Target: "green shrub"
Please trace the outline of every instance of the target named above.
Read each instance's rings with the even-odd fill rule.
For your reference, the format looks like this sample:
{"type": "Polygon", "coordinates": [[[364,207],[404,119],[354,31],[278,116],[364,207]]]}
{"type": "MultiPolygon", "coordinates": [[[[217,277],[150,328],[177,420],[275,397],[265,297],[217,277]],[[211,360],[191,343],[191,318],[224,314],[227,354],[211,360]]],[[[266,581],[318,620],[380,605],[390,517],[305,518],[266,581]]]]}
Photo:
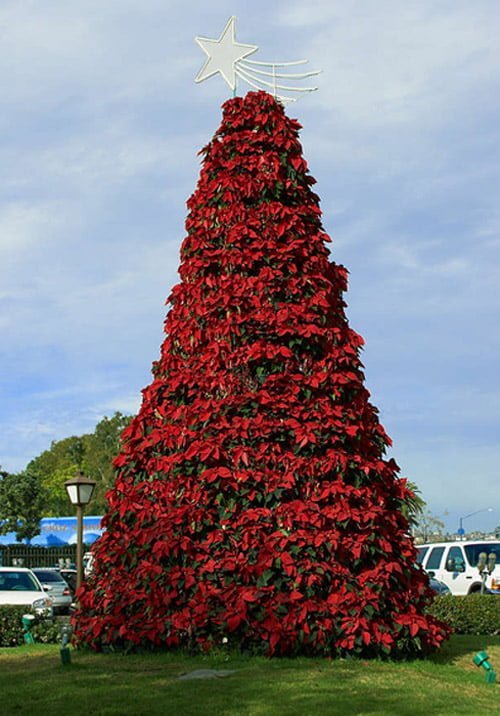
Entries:
{"type": "Polygon", "coordinates": [[[47,620],[37,619],[35,622],[31,630],[33,636],[36,643],[57,643],[61,641],[61,625],[53,620],[47,620]]]}
{"type": "MultiPolygon", "coordinates": [[[[0,605],[0,647],[14,647],[24,644],[24,632],[22,624],[22,616],[27,613],[32,613],[26,606],[8,606],[0,605]]],[[[44,619],[36,614],[31,631],[35,642],[46,643],[57,643],[60,639],[60,626],[52,620],[48,619],[44,619]]]]}
{"type": "Polygon", "coordinates": [[[495,635],[500,634],[500,598],[492,595],[482,595],[478,593],[466,596],[443,595],[436,598],[429,610],[431,614],[450,625],[456,634],[481,635],[495,635]]]}
{"type": "Polygon", "coordinates": [[[28,613],[26,607],[20,606],[0,606],[0,647],[6,647],[17,646],[24,643],[22,622],[21,620],[24,613],[28,613]]]}

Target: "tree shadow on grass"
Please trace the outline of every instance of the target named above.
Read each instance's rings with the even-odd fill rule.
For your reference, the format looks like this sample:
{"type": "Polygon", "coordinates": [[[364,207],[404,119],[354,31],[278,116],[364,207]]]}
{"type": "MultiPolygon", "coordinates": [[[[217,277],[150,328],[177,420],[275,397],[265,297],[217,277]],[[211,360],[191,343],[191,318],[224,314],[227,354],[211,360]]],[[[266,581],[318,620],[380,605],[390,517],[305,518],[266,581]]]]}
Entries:
{"type": "Polygon", "coordinates": [[[170,713],[180,716],[328,716],[336,715],[405,716],[449,716],[487,713],[491,705],[491,690],[485,689],[483,675],[474,672],[470,657],[482,648],[492,649],[500,658],[500,639],[493,637],[455,637],[439,653],[427,659],[404,662],[352,659],[324,660],[316,658],[278,659],[227,657],[188,657],[168,654],[120,655],[102,655],[85,652],[74,652],[72,667],[61,666],[57,646],[46,650],[32,650],[30,659],[19,658],[0,674],[0,687],[4,690],[1,716],[30,716],[34,713],[50,713],[54,716],[67,716],[69,702],[73,716],[136,716],[140,714],[158,716],[170,713]],[[236,673],[224,679],[181,681],[177,678],[181,673],[204,667],[234,669],[236,673]]]}
{"type": "Polygon", "coordinates": [[[440,650],[430,656],[429,659],[438,664],[454,664],[469,654],[473,655],[479,651],[495,649],[500,648],[500,636],[476,635],[453,635],[451,639],[443,644],[440,650]]]}

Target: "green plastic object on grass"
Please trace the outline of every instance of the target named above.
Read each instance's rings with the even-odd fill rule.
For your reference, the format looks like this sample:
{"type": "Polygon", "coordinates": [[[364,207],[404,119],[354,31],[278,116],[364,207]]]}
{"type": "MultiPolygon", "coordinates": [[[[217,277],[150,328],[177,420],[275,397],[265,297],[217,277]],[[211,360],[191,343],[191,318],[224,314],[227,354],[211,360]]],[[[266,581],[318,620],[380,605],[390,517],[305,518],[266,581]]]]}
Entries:
{"type": "Polygon", "coordinates": [[[486,672],[485,677],[487,683],[496,683],[496,673],[493,669],[486,651],[481,651],[476,654],[473,658],[473,662],[476,666],[484,668],[486,672]]]}
{"type": "Polygon", "coordinates": [[[34,638],[31,632],[31,628],[32,628],[34,620],[35,620],[35,616],[31,614],[24,614],[22,617],[22,623],[24,631],[24,640],[25,644],[34,644],[35,642],[34,638]]]}

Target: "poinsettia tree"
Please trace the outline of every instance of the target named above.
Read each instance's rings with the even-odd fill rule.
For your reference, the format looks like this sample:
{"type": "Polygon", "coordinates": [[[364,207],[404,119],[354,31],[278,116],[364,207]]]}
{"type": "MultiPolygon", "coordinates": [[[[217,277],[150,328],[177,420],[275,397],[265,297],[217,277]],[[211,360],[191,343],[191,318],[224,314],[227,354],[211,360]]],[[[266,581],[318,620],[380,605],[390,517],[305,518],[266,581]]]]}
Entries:
{"type": "Polygon", "coordinates": [[[369,399],[359,355],[363,340],[347,323],[343,294],[347,286],[347,270],[329,260],[319,204],[298,137],[300,125],[286,115],[280,103],[262,91],[226,101],[221,126],[205,149],[199,183],[188,203],[187,235],[181,247],[180,282],[172,291],[160,359],[153,364],[153,381],[144,391],[141,410],[123,434],[114,487],[107,495],[106,531],[95,547],[95,573],[80,593],[75,625],[77,639],[94,647],[146,645],[208,649],[222,643],[272,654],[412,654],[436,648],[448,634],[446,627],[425,612],[431,597],[426,576],[415,564],[415,552],[405,515],[411,494],[394,460],[384,457],[389,440],[369,399]]]}

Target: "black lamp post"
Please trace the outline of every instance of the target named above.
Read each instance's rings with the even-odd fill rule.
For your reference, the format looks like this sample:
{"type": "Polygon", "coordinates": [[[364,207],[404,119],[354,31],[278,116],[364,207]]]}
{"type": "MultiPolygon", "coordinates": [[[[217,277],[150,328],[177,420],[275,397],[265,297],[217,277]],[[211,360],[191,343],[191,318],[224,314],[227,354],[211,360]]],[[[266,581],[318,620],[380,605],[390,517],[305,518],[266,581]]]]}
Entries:
{"type": "Polygon", "coordinates": [[[72,479],[65,481],[65,487],[71,502],[76,507],[77,519],[77,551],[76,556],[77,578],[76,587],[79,588],[83,580],[83,508],[90,502],[97,482],[84,476],[83,472],[79,471],[72,479]]]}

